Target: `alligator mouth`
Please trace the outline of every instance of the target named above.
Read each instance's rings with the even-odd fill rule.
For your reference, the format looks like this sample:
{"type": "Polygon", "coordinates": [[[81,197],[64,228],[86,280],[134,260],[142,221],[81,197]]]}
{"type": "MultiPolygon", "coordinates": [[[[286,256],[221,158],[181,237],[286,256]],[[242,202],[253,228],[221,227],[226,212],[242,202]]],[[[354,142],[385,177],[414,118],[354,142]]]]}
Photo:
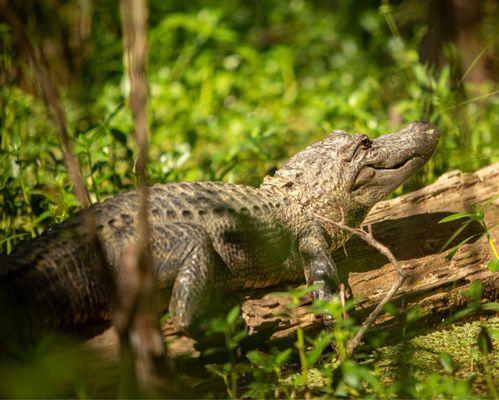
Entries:
{"type": "Polygon", "coordinates": [[[407,163],[413,159],[414,158],[408,158],[404,160],[395,165],[391,166],[386,166],[379,163],[371,165],[371,167],[377,170],[395,170],[404,167],[407,163]]]}
{"type": "Polygon", "coordinates": [[[375,164],[371,166],[376,170],[389,170],[393,171],[402,170],[407,166],[411,167],[415,164],[423,165],[426,161],[424,157],[419,155],[414,155],[416,156],[410,157],[392,166],[386,166],[379,164],[375,164]]]}
{"type": "Polygon", "coordinates": [[[356,178],[353,190],[356,190],[367,184],[375,185],[378,184],[383,184],[390,176],[398,180],[403,181],[410,176],[426,162],[425,158],[419,155],[415,155],[393,165],[389,165],[378,163],[366,165],[360,170],[356,178]]]}
{"type": "Polygon", "coordinates": [[[388,167],[381,167],[373,166],[377,173],[378,174],[392,174],[399,175],[400,179],[404,179],[416,171],[420,167],[425,164],[426,160],[420,156],[413,156],[402,161],[395,165],[388,167]]]}

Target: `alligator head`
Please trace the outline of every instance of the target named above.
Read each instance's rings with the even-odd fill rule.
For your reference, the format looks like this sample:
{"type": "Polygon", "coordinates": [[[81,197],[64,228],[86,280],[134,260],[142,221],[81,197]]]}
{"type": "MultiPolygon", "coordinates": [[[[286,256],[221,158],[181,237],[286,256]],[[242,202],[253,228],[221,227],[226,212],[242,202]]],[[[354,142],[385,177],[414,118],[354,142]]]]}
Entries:
{"type": "Polygon", "coordinates": [[[327,138],[310,146],[290,159],[283,168],[278,170],[274,177],[267,177],[262,186],[275,185],[288,192],[290,197],[316,213],[337,219],[340,211],[346,214],[348,224],[358,225],[373,206],[397,188],[429,160],[435,149],[440,135],[436,126],[426,122],[413,122],[398,132],[382,136],[372,140],[364,134],[349,134],[343,131],[335,131],[327,138]]]}
{"type": "Polygon", "coordinates": [[[358,155],[351,160],[355,166],[355,172],[351,192],[356,201],[366,206],[371,207],[396,189],[428,161],[434,151],[439,139],[439,131],[434,125],[423,122],[413,122],[399,132],[382,136],[371,142],[364,134],[356,137],[361,149],[358,155]]]}

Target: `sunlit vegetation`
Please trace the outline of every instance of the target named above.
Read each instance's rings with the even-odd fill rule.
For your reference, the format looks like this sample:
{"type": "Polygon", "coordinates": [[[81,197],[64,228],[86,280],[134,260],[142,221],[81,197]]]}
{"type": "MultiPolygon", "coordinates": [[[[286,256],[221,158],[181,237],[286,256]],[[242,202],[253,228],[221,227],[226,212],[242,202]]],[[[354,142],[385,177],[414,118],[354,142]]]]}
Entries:
{"type": "MultiPolygon", "coordinates": [[[[403,123],[424,119],[437,123],[444,135],[438,149],[427,168],[401,190],[407,191],[431,182],[442,173],[451,169],[472,170],[499,160],[499,150],[494,140],[499,122],[497,86],[491,80],[474,85],[454,76],[459,67],[451,60],[440,70],[422,62],[418,50],[427,27],[416,21],[405,21],[398,36],[390,31],[387,21],[393,19],[392,11],[374,3],[361,7],[342,1],[338,6],[297,0],[258,3],[231,1],[216,5],[151,2],[149,79],[150,153],[149,173],[151,182],[179,180],[220,180],[256,185],[292,154],[335,129],[368,133],[371,137],[399,129],[403,123]]],[[[129,85],[122,70],[118,7],[91,2],[93,6],[91,36],[84,38],[87,59],[81,60],[80,75],[62,87],[68,120],[76,151],[93,201],[98,201],[117,192],[134,186],[134,160],[130,113],[124,105],[129,85]]],[[[6,74],[14,82],[0,85],[2,116],[0,120],[2,180],[0,185],[2,250],[7,251],[20,239],[34,235],[50,224],[67,217],[76,205],[62,161],[53,125],[41,101],[6,74]]],[[[61,11],[54,2],[37,3],[29,17],[34,42],[57,48],[41,21],[46,17],[66,26],[78,19],[78,2],[71,2],[61,11]]],[[[21,64],[6,25],[1,26],[2,64],[30,74],[21,64]]],[[[449,53],[458,51],[449,42],[449,53]]],[[[494,32],[486,32],[491,41],[494,32]]]]}
{"type": "MultiPolygon", "coordinates": [[[[499,8],[494,1],[470,1],[483,10],[478,29],[482,47],[465,66],[459,61],[464,50],[458,41],[444,38],[436,60],[422,50],[428,45],[428,35],[437,35],[428,16],[431,1],[316,1],[294,0],[245,1],[206,1],[150,0],[148,81],[149,85],[149,182],[212,180],[257,185],[293,154],[335,129],[364,133],[374,137],[400,129],[401,125],[418,119],[436,123],[443,134],[436,152],[426,167],[394,194],[400,195],[434,182],[442,173],[455,169],[470,172],[499,161],[499,93],[496,73],[470,80],[472,72],[487,56],[491,71],[499,71],[497,44],[499,8]]],[[[325,330],[312,339],[299,330],[295,342],[287,348],[255,349],[240,355],[237,344],[247,335],[237,308],[213,321],[209,333],[223,335],[226,347],[206,350],[208,355],[219,354],[217,362],[195,366],[190,374],[179,368],[174,396],[252,398],[368,397],[373,398],[464,398],[497,396],[498,347],[498,319],[488,318],[432,333],[419,328],[416,310],[400,313],[390,304],[385,310],[403,321],[395,343],[384,342],[391,332],[381,331],[370,336],[359,354],[352,358],[340,351],[359,328],[352,320],[343,319],[344,306],[338,303],[327,306],[338,321],[333,330],[325,330]]],[[[133,125],[127,102],[130,84],[123,68],[123,53],[118,2],[32,0],[13,6],[22,17],[32,43],[40,48],[62,94],[70,135],[92,203],[136,186],[136,150],[131,133],[133,125]]],[[[23,60],[9,28],[0,18],[0,253],[8,255],[16,244],[73,215],[79,205],[64,165],[55,127],[38,92],[31,69],[23,60]]],[[[100,359],[57,338],[48,338],[31,351],[0,365],[0,396],[25,397],[75,396],[81,398],[139,395],[127,391],[117,362],[100,359]]],[[[451,321],[498,310],[496,303],[484,309],[480,303],[481,286],[475,285],[469,293],[470,306],[451,321]]],[[[478,205],[474,212],[462,218],[484,222],[478,205]]],[[[483,225],[497,259],[497,249],[488,232],[496,228],[483,225]]]]}

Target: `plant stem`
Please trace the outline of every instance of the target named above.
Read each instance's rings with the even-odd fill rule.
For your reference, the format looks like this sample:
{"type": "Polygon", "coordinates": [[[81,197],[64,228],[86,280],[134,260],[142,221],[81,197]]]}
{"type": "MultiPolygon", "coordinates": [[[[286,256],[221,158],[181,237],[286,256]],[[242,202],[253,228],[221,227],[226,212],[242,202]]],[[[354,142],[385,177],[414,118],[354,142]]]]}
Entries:
{"type": "Polygon", "coordinates": [[[235,365],[236,365],[236,359],[235,359],[231,344],[231,335],[232,333],[229,327],[225,332],[225,338],[226,348],[229,356],[230,364],[230,389],[228,392],[230,398],[235,399],[238,397],[237,393],[238,389],[237,384],[237,373],[235,365]]]}
{"type": "Polygon", "coordinates": [[[303,383],[307,390],[308,392],[308,365],[305,352],[305,345],[303,331],[301,327],[298,327],[297,332],[297,342],[296,346],[298,350],[299,354],[301,367],[302,371],[303,383]]]}
{"type": "Polygon", "coordinates": [[[91,151],[87,148],[86,154],[87,156],[87,160],[89,168],[89,175],[94,193],[95,193],[97,203],[98,202],[100,202],[100,199],[97,186],[95,180],[93,176],[92,165],[92,160],[90,152],[91,151]]]}
{"type": "Polygon", "coordinates": [[[485,376],[488,388],[491,395],[491,398],[496,399],[498,398],[498,393],[493,381],[493,379],[490,372],[490,366],[488,356],[487,354],[484,354],[482,358],[483,358],[483,364],[485,372],[485,376]]]}
{"type": "Polygon", "coordinates": [[[497,248],[495,244],[492,239],[491,235],[489,234],[487,234],[487,238],[490,246],[493,252],[496,259],[499,259],[499,253],[497,248]]]}

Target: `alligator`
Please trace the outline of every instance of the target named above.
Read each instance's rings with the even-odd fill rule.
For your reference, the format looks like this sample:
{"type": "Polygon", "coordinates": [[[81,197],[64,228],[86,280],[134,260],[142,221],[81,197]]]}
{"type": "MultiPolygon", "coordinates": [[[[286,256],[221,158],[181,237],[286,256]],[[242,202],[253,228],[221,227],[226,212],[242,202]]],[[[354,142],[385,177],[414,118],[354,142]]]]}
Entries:
{"type": "MultiPolygon", "coordinates": [[[[435,150],[440,134],[435,126],[426,122],[413,122],[398,132],[381,136],[373,140],[364,134],[351,134],[336,130],[323,140],[311,145],[295,155],[272,176],[268,176],[258,188],[226,183],[202,182],[156,184],[149,188],[148,213],[150,228],[150,260],[163,309],[168,309],[177,329],[187,332],[202,318],[209,302],[223,293],[266,287],[289,281],[305,281],[314,287],[314,297],[328,300],[337,293],[340,281],[331,253],[348,239],[349,233],[324,222],[324,218],[343,221],[353,227],[359,226],[371,208],[379,201],[391,193],[427,162],[435,150]]],[[[70,331],[85,324],[109,321],[111,317],[110,294],[94,266],[99,261],[91,243],[91,236],[81,212],[36,237],[21,244],[0,262],[0,340],[53,331],[70,331]]],[[[104,266],[114,278],[124,249],[135,240],[139,199],[138,191],[128,191],[91,206],[105,261],[104,266]]]]}

